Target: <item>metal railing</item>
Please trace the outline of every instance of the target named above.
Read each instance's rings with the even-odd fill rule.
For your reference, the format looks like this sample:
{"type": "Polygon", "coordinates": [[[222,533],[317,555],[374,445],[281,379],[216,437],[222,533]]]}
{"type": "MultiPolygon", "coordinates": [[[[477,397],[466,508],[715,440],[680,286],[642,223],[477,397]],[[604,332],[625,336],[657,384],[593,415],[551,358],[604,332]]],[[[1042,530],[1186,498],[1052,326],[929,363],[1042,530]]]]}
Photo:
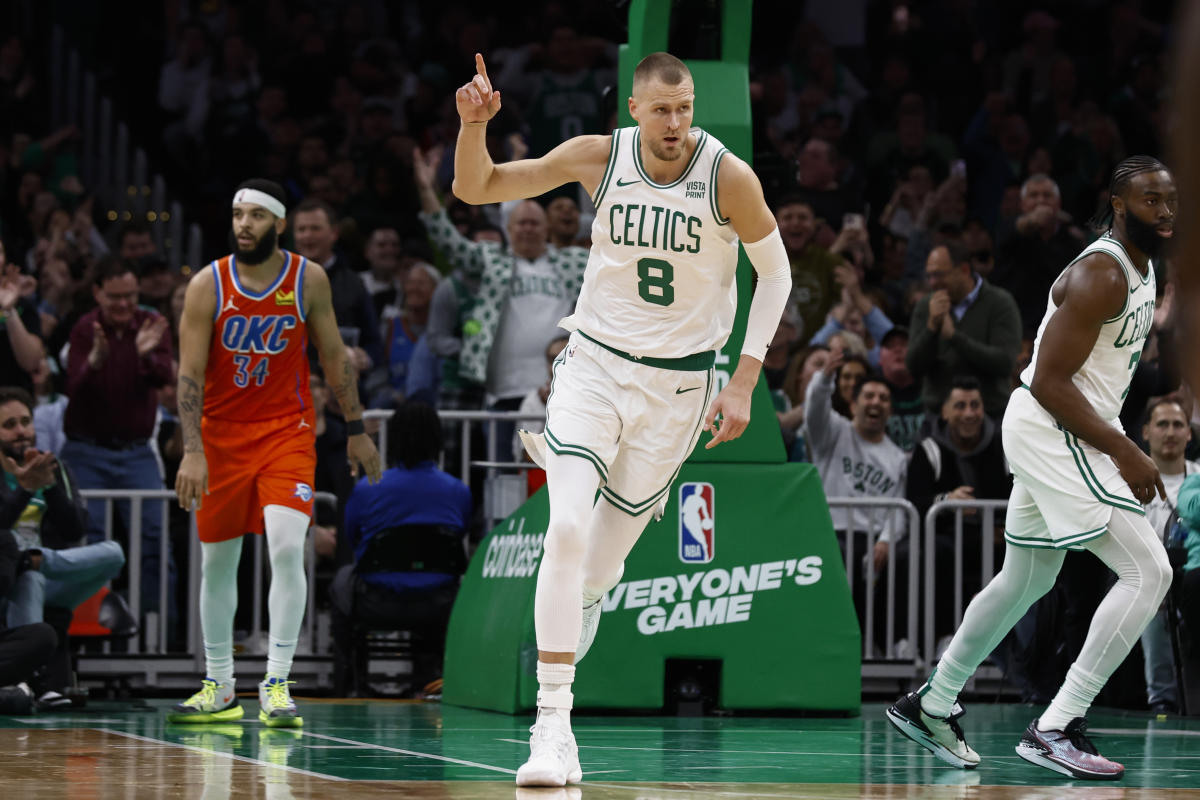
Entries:
{"type": "MultiPolygon", "coordinates": [[[[132,652],[149,655],[165,655],[172,633],[170,615],[164,612],[176,598],[170,592],[168,573],[171,550],[170,521],[170,504],[176,502],[176,495],[172,490],[83,490],[79,493],[87,500],[100,500],[105,502],[104,520],[105,540],[114,539],[114,503],[129,502],[129,529],[127,533],[126,566],[129,577],[128,603],[143,632],[142,639],[132,652]],[[141,513],[145,503],[158,503],[161,512],[158,612],[142,614],[141,601],[143,535],[141,513]]],[[[203,643],[199,620],[199,604],[201,569],[201,549],[193,514],[189,514],[187,588],[185,595],[188,599],[186,613],[179,616],[185,620],[187,652],[198,668],[203,669],[203,643]]],[[[239,603],[252,603],[252,623],[249,635],[252,639],[261,638],[265,630],[262,611],[264,592],[264,537],[257,536],[252,547],[254,581],[251,596],[240,598],[239,603]]],[[[305,566],[308,586],[308,600],[302,630],[310,651],[315,641],[316,613],[316,562],[312,536],[306,540],[305,566]]],[[[314,502],[336,507],[337,499],[332,493],[315,493],[314,502]]],[[[177,574],[177,581],[183,578],[182,571],[177,574]]]]}
{"type": "MultiPolygon", "coordinates": [[[[913,503],[900,498],[827,497],[829,510],[844,509],[851,513],[856,509],[882,511],[903,518],[907,525],[896,524],[901,520],[895,519],[891,527],[893,535],[884,569],[888,594],[884,614],[884,658],[889,661],[905,662],[906,668],[911,668],[913,677],[925,666],[917,645],[918,623],[917,585],[921,550],[919,515],[913,503]],[[903,636],[897,637],[896,569],[906,569],[908,590],[904,610],[903,636]],[[909,543],[907,564],[897,566],[897,545],[901,539],[896,534],[903,530],[909,543]],[[898,652],[898,645],[902,639],[909,643],[908,652],[898,652]]],[[[875,530],[865,531],[866,538],[865,553],[860,555],[855,552],[855,535],[845,536],[845,569],[852,596],[859,581],[865,582],[865,602],[862,638],[865,676],[874,670],[867,662],[873,660],[876,625],[875,595],[878,576],[871,556],[878,538],[875,530]]],[[[883,670],[889,675],[896,674],[891,670],[883,670]]]]}
{"type": "Polygon", "coordinates": [[[963,561],[964,541],[964,513],[969,512],[980,513],[980,586],[986,585],[996,573],[992,542],[995,535],[996,512],[1007,509],[1007,500],[944,500],[933,504],[924,517],[924,634],[923,651],[926,662],[930,664],[937,660],[936,645],[935,614],[937,603],[946,603],[945,598],[938,597],[939,586],[945,587],[936,569],[936,539],[938,518],[945,512],[954,512],[954,553],[953,592],[954,626],[956,630],[961,624],[963,612],[972,598],[964,596],[965,567],[963,561]]]}

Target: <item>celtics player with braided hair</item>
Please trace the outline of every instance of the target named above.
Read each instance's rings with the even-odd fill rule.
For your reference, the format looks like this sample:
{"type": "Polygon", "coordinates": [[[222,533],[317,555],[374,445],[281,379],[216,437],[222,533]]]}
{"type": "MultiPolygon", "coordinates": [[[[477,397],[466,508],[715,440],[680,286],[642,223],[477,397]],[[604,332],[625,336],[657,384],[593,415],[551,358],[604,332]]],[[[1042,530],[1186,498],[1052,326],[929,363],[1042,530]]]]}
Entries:
{"type": "Polygon", "coordinates": [[[563,184],[578,182],[590,193],[597,210],[591,233],[592,245],[576,310],[559,324],[573,333],[555,363],[544,434],[522,436],[531,457],[547,470],[550,515],[536,587],[535,626],[538,649],[538,717],[531,731],[531,756],[515,776],[519,786],[559,786],[580,781],[582,775],[569,719],[575,667],[594,639],[603,593],[620,582],[624,561],[651,517],[662,513],[672,483],[704,428],[715,433],[708,447],[737,438],[749,422],[752,392],[790,291],[790,269],[784,245],[754,172],[705,131],[692,127],[694,84],[688,68],[677,58],[662,52],[649,55],[635,68],[629,112],[638,125],[599,135],[573,137],[539,158],[494,165],[487,153],[485,127],[501,106],[500,92],[492,88],[482,57],[476,55],[476,76],[456,92],[461,125],[455,157],[454,193],[468,203],[485,204],[540,195],[563,184]],[[726,387],[714,391],[714,355],[730,335],[737,303],[736,273],[740,240],[758,276],[739,362],[726,387]]]}
{"type": "Polygon", "coordinates": [[[1096,219],[1106,232],[1069,264],[1051,287],[1047,308],[1035,341],[1033,357],[1009,403],[1002,424],[1003,446],[1015,480],[1006,515],[1006,553],[1001,571],[972,601],[953,640],[925,686],[891,705],[886,714],[898,730],[955,767],[975,768],[981,758],[964,740],[957,697],[969,677],[1030,606],[1053,586],[1067,549],[1088,549],[1116,573],[1117,581],[1096,610],[1083,647],[1048,709],[1028,725],[1015,750],[1023,759],[1074,778],[1110,780],[1122,778],[1124,766],[1101,756],[1085,733],[1087,710],[1157,610],[1171,582],[1171,569],[1159,535],[1146,520],[1142,504],[1166,494],[1156,464],[1124,433],[1118,417],[1152,323],[1156,297],[1154,264],[1173,232],[1178,196],[1172,175],[1158,159],[1138,155],[1118,163],[1111,177],[1109,203],[1096,219]]]}

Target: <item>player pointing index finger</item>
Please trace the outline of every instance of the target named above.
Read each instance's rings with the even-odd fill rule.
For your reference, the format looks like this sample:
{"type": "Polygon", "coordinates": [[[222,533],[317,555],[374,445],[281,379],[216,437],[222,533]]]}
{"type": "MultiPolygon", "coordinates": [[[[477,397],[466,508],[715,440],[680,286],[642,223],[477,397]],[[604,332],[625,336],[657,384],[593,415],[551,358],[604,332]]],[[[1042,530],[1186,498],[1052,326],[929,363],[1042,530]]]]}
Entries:
{"type": "Polygon", "coordinates": [[[528,454],[549,473],[550,517],[535,598],[535,625],[538,648],[538,719],[531,738],[531,759],[517,772],[517,784],[561,786],[582,778],[569,718],[575,664],[589,649],[598,623],[601,596],[620,581],[624,560],[652,516],[661,513],[680,466],[695,446],[703,427],[722,417],[713,444],[737,438],[749,422],[752,392],[790,291],[790,268],[780,235],[753,170],[706,131],[692,126],[696,87],[685,63],[662,51],[643,58],[634,72],[629,110],[637,126],[569,139],[539,158],[494,164],[486,149],[486,124],[500,108],[500,91],[493,91],[482,56],[476,55],[476,75],[455,94],[461,124],[455,156],[454,194],[469,203],[484,204],[537,196],[566,183],[580,183],[598,208],[591,232],[592,246],[574,313],[558,323],[573,334],[555,367],[544,435],[522,434],[528,454]],[[715,393],[714,354],[729,338],[736,308],[739,242],[744,246],[759,278],[750,308],[745,339],[736,370],[721,392],[715,393]]]}

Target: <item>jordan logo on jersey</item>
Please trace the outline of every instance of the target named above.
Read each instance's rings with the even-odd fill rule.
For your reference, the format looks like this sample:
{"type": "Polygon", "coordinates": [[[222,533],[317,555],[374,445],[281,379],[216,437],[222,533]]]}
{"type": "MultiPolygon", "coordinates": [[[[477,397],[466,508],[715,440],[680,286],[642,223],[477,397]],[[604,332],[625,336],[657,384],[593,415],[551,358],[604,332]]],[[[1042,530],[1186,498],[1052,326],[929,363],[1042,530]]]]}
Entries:
{"type": "Polygon", "coordinates": [[[283,352],[287,345],[284,335],[287,331],[296,327],[296,318],[290,315],[254,315],[227,317],[222,326],[220,341],[227,350],[239,353],[254,353],[277,354],[283,352]]]}
{"type": "Polygon", "coordinates": [[[234,311],[234,312],[238,311],[238,307],[234,304],[232,296],[226,302],[223,308],[222,307],[222,312],[234,311]]]}
{"type": "Polygon", "coordinates": [[[679,557],[683,563],[707,563],[712,561],[714,554],[715,515],[714,488],[710,483],[682,483],[679,490],[679,557]]]}

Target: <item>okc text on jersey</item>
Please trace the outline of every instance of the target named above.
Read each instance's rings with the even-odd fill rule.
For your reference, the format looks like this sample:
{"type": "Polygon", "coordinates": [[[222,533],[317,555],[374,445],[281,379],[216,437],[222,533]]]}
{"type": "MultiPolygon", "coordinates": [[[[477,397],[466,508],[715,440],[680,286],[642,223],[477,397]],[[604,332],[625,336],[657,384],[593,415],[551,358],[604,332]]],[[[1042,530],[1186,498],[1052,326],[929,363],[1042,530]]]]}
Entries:
{"type": "Polygon", "coordinates": [[[291,315],[254,315],[249,317],[243,316],[230,316],[224,322],[221,333],[221,343],[229,351],[240,353],[254,353],[277,354],[283,352],[288,343],[282,338],[286,331],[296,327],[296,318],[291,315]]]}

